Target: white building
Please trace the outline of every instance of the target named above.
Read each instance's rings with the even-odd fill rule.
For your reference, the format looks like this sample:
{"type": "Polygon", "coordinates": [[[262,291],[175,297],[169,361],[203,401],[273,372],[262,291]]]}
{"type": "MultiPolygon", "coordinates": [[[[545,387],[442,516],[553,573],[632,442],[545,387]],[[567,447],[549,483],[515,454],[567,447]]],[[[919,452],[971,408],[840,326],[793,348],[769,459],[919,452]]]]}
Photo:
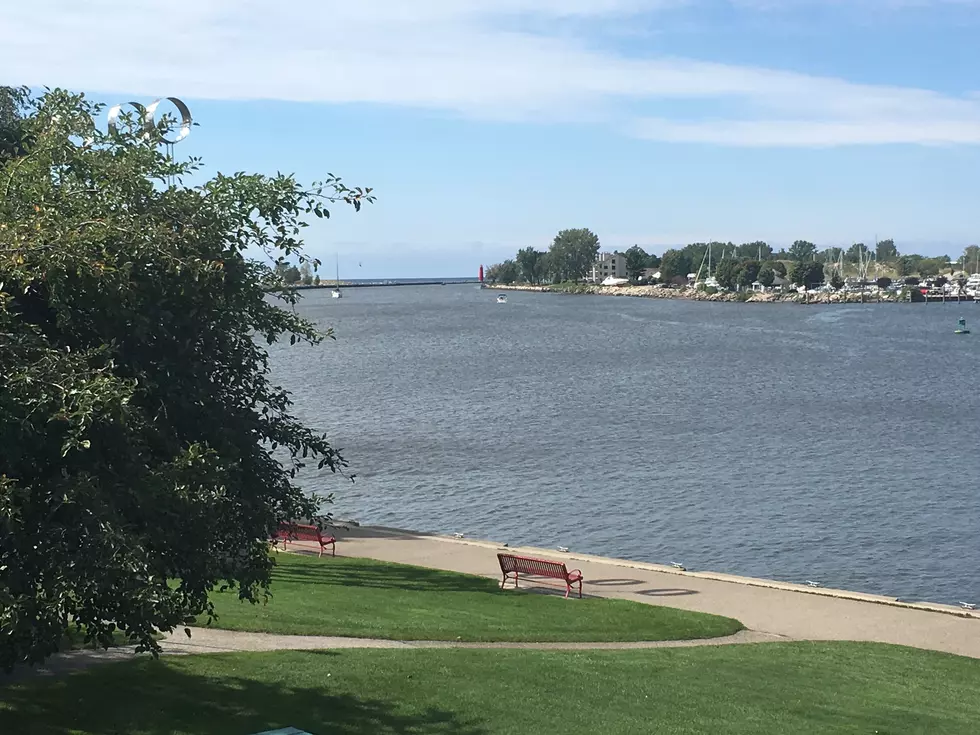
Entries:
{"type": "Polygon", "coordinates": [[[611,253],[601,253],[597,254],[596,260],[590,271],[586,276],[586,281],[594,284],[599,283],[608,278],[613,278],[622,279],[627,277],[626,266],[626,258],[622,253],[616,252],[611,253]]]}

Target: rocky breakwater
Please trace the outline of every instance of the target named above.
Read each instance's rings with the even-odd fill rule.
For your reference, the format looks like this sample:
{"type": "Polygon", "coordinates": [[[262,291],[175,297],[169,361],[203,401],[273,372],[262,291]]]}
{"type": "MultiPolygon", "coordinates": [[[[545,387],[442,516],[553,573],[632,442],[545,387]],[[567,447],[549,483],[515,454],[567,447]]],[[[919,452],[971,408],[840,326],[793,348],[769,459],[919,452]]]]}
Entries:
{"type": "Polygon", "coordinates": [[[841,292],[814,292],[803,294],[793,291],[786,292],[742,293],[723,291],[712,292],[704,289],[676,288],[659,285],[612,286],[574,284],[552,285],[514,285],[504,286],[498,285],[491,287],[500,290],[515,290],[548,293],[678,299],[718,302],[826,304],[894,302],[900,300],[899,295],[889,292],[875,295],[841,292]]]}

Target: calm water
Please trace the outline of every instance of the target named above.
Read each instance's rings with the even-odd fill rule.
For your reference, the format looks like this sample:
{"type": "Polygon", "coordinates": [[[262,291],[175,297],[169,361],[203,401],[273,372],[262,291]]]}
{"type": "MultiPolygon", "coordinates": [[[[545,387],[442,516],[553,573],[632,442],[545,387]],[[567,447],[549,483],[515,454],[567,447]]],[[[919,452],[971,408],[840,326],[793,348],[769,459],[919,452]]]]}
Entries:
{"type": "Polygon", "coordinates": [[[297,414],[330,434],[358,477],[353,486],[332,475],[306,476],[308,486],[337,493],[336,514],[372,523],[552,547],[563,544],[577,551],[793,581],[818,580],[821,584],[922,600],[980,602],[980,397],[980,305],[829,306],[749,305],[512,293],[506,306],[494,303],[494,292],[467,286],[348,289],[339,301],[324,291],[308,294],[299,310],[322,326],[334,328],[337,339],[318,348],[278,346],[273,350],[276,378],[295,393],[297,414]],[[971,337],[951,334],[961,314],[976,331],[971,337]]]}

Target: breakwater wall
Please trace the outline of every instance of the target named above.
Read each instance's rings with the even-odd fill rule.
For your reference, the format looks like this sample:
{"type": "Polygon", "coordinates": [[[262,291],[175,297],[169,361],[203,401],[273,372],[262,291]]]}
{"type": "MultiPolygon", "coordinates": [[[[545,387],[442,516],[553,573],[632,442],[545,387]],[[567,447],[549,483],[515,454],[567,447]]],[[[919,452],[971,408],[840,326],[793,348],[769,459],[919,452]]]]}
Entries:
{"type": "Polygon", "coordinates": [[[323,281],[317,285],[294,285],[290,287],[297,290],[331,289],[337,287],[344,288],[386,287],[403,286],[429,286],[444,285],[479,284],[478,279],[447,279],[443,280],[392,281],[340,282],[332,281],[323,281]]]}
{"type": "Polygon", "coordinates": [[[696,301],[762,303],[835,304],[900,302],[907,303],[909,299],[908,295],[889,292],[874,294],[847,292],[828,292],[801,294],[794,291],[782,293],[775,292],[759,293],[708,292],[691,288],[674,288],[658,286],[616,286],[582,285],[567,286],[493,285],[493,289],[502,291],[511,290],[551,293],[669,299],[684,299],[696,301]]]}

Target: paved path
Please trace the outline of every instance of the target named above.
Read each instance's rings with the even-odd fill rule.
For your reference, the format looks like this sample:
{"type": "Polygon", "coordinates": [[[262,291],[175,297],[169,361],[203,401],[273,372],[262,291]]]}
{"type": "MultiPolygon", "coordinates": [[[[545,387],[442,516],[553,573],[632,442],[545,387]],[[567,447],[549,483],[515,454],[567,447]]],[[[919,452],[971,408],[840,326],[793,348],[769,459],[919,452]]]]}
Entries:
{"type": "MultiPolygon", "coordinates": [[[[259,633],[202,628],[191,628],[190,638],[180,629],[160,641],[163,656],[212,653],[339,649],[511,649],[534,650],[625,650],[743,644],[777,641],[780,637],[744,630],[730,636],[707,639],[625,642],[475,642],[451,641],[408,641],[330,636],[308,636],[259,633]]],[[[0,674],[0,685],[30,678],[62,675],[83,670],[98,664],[129,660],[145,654],[135,654],[132,645],[105,650],[77,650],[54,656],[42,666],[30,669],[19,669],[12,675],[0,674]]]]}
{"type": "Polygon", "coordinates": [[[500,578],[496,552],[505,551],[561,560],[583,571],[587,593],[734,617],[751,630],[784,639],[811,640],[848,640],[892,643],[980,658],[980,611],[969,611],[938,605],[900,603],[893,598],[827,589],[810,589],[805,586],[719,574],[680,571],[667,567],[577,554],[529,548],[505,548],[499,543],[447,538],[379,528],[357,527],[338,532],[338,554],[384,560],[500,578]]]}
{"type": "Polygon", "coordinates": [[[707,639],[627,642],[474,642],[452,641],[405,641],[325,636],[305,636],[256,633],[196,628],[189,639],[183,632],[173,634],[161,643],[164,653],[171,654],[290,650],[386,648],[393,649],[513,649],[536,650],[619,650],[665,648],[756,643],[782,640],[775,636],[744,630],[730,636],[707,639]]]}

